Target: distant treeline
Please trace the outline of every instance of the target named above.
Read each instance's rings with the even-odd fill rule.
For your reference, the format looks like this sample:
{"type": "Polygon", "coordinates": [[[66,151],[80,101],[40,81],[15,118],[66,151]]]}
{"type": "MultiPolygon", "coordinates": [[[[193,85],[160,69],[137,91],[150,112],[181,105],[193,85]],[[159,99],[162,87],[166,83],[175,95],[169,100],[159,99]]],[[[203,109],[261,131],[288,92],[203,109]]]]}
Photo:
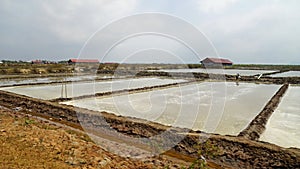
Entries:
{"type": "MultiPolygon", "coordinates": [[[[184,69],[191,68],[189,69],[200,68],[205,68],[200,64],[128,64],[110,63],[88,64],[76,64],[71,65],[64,61],[59,62],[55,63],[45,64],[33,64],[29,62],[19,61],[15,61],[3,60],[0,66],[0,74],[37,74],[60,73],[78,73],[76,72],[85,73],[114,73],[115,70],[121,70],[126,72],[127,70],[132,71],[157,70],[166,69],[184,69]]],[[[220,67],[226,69],[252,69],[259,70],[257,69],[270,70],[288,71],[291,70],[300,71],[300,65],[269,65],[247,64],[236,64],[231,66],[220,67]]]]}
{"type": "MultiPolygon", "coordinates": [[[[30,64],[33,62],[31,61],[27,61],[17,60],[19,61],[13,60],[2,60],[0,61],[4,64],[30,64]]],[[[67,61],[53,61],[43,60],[39,60],[43,63],[67,63],[67,61]]]]}

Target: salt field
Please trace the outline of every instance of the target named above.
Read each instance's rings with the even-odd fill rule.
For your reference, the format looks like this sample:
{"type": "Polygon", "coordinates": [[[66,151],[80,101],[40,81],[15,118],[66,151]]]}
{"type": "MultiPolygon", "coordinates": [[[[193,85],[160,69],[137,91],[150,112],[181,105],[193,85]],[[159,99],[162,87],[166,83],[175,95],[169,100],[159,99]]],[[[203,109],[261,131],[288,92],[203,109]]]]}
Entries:
{"type": "Polygon", "coordinates": [[[90,98],[65,102],[63,104],[72,105],[97,111],[105,111],[120,115],[141,118],[163,124],[205,131],[211,133],[236,135],[248,125],[252,120],[263,108],[266,103],[275,93],[281,87],[278,85],[254,84],[250,83],[242,83],[238,84],[231,82],[227,83],[223,82],[205,82],[201,83],[195,83],[178,87],[173,87],[165,89],[146,92],[108,97],[102,97],[90,98]]]}
{"type": "Polygon", "coordinates": [[[275,70],[250,70],[232,69],[164,69],[160,70],[154,70],[157,71],[162,71],[171,73],[186,72],[204,73],[215,74],[221,74],[236,75],[238,73],[243,76],[248,76],[260,74],[264,73],[268,73],[275,72],[275,70]]]}
{"type": "Polygon", "coordinates": [[[271,75],[269,76],[273,77],[300,77],[300,71],[287,71],[289,72],[285,72],[271,75]]]}
{"type": "MultiPolygon", "coordinates": [[[[174,80],[170,79],[152,78],[138,78],[136,79],[129,79],[109,80],[105,81],[85,82],[77,82],[66,84],[67,92],[67,97],[75,97],[85,95],[89,95],[97,93],[113,91],[119,90],[140,88],[152,86],[169,84],[179,82],[183,82],[187,80],[174,80]]],[[[61,91],[65,89],[65,86],[62,86],[62,84],[48,84],[46,85],[39,85],[29,86],[31,85],[24,86],[4,87],[0,89],[1,90],[7,91],[32,97],[42,99],[48,100],[62,97],[61,96],[61,91]]],[[[63,91],[64,96],[65,98],[65,91],[63,91]]]]}
{"type": "Polygon", "coordinates": [[[269,120],[266,127],[266,131],[261,136],[260,140],[276,144],[280,146],[288,148],[289,147],[295,147],[300,148],[300,109],[299,105],[300,101],[300,86],[290,86],[287,92],[276,110],[272,115],[269,120]]]}
{"type": "Polygon", "coordinates": [[[52,78],[29,78],[27,79],[1,79],[0,82],[0,86],[10,85],[14,85],[19,84],[17,85],[24,84],[28,84],[31,83],[29,84],[33,83],[31,84],[38,83],[45,83],[53,81],[50,79],[52,78]]]}
{"type": "Polygon", "coordinates": [[[104,79],[114,77],[112,76],[104,76],[90,75],[87,75],[83,76],[73,76],[61,77],[63,76],[57,77],[51,77],[33,78],[23,78],[1,79],[0,82],[0,86],[13,85],[31,84],[40,83],[47,83],[65,81],[72,81],[89,80],[93,80],[97,78],[102,78],[104,79]]]}

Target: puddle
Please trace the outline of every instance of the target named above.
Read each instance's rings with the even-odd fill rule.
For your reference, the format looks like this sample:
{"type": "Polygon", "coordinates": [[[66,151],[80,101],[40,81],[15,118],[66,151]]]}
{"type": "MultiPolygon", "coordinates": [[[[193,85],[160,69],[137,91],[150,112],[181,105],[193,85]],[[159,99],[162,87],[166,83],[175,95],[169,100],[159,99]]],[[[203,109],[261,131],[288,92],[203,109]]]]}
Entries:
{"type": "Polygon", "coordinates": [[[300,99],[300,87],[290,86],[288,90],[278,107],[272,115],[269,120],[266,127],[266,131],[262,134],[260,140],[276,144],[280,146],[288,148],[289,147],[295,147],[300,148],[300,113],[299,115],[300,109],[299,105],[300,99]]]}
{"type": "Polygon", "coordinates": [[[72,105],[97,111],[107,111],[118,115],[136,117],[168,125],[188,128],[196,130],[200,130],[212,133],[236,135],[242,130],[247,127],[254,117],[262,110],[264,106],[280,87],[279,85],[254,84],[250,83],[241,83],[238,85],[232,82],[205,82],[186,85],[148,92],[137,93],[133,94],[108,97],[104,97],[90,98],[65,102],[63,104],[72,105]]]}

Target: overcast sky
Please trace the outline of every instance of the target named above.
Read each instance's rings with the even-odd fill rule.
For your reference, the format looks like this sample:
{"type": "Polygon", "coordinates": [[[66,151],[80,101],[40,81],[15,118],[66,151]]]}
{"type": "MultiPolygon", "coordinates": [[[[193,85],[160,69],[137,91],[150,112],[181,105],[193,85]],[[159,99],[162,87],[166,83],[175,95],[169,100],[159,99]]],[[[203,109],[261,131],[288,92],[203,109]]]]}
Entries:
{"type": "MultiPolygon", "coordinates": [[[[234,63],[291,64],[300,64],[300,0],[192,0],[186,1],[176,0],[55,0],[0,0],[0,59],[21,60],[29,61],[34,59],[63,60],[71,58],[77,58],[83,46],[92,35],[100,29],[111,23],[126,16],[148,12],[163,13],[178,17],[194,26],[206,36],[212,43],[220,57],[231,59],[234,63]]],[[[147,36],[125,41],[114,49],[121,49],[110,53],[119,54],[119,56],[106,61],[122,61],[122,53],[128,49],[123,46],[130,48],[131,45],[143,43],[139,48],[126,55],[135,58],[139,58],[139,62],[151,62],[153,57],[153,62],[168,62],[172,56],[178,60],[183,60],[188,63],[199,62],[194,56],[185,56],[193,53],[184,51],[183,47],[167,38],[147,36]],[[159,42],[169,45],[161,46],[159,42]],[[160,57],[168,58],[160,60],[160,57]]],[[[174,23],[173,29],[180,32],[182,27],[174,23]]],[[[203,52],[199,58],[214,54],[203,52]]],[[[118,34],[115,29],[109,36],[118,34]]],[[[149,22],[145,18],[139,22],[149,22]]],[[[197,39],[199,35],[191,34],[193,36],[197,39]]],[[[159,21],[165,23],[159,16],[159,21]]],[[[151,25],[160,23],[154,21],[151,25]]],[[[171,25],[167,25],[168,30],[171,25]]],[[[122,25],[119,29],[123,29],[122,25]]]]}

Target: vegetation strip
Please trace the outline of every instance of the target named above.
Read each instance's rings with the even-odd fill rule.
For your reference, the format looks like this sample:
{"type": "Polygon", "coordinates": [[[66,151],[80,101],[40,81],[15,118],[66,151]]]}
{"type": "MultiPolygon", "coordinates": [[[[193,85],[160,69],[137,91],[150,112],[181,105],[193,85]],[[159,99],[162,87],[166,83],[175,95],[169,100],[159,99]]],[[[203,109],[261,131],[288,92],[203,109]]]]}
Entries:
{"type": "Polygon", "coordinates": [[[238,136],[253,140],[257,140],[259,139],[261,134],[265,131],[266,125],[268,121],[268,120],[279,104],[282,97],[285,93],[287,90],[289,86],[289,84],[284,84],[276,93],[265,106],[261,112],[256,116],[248,126],[248,127],[241,132],[240,132],[238,136]]]}

